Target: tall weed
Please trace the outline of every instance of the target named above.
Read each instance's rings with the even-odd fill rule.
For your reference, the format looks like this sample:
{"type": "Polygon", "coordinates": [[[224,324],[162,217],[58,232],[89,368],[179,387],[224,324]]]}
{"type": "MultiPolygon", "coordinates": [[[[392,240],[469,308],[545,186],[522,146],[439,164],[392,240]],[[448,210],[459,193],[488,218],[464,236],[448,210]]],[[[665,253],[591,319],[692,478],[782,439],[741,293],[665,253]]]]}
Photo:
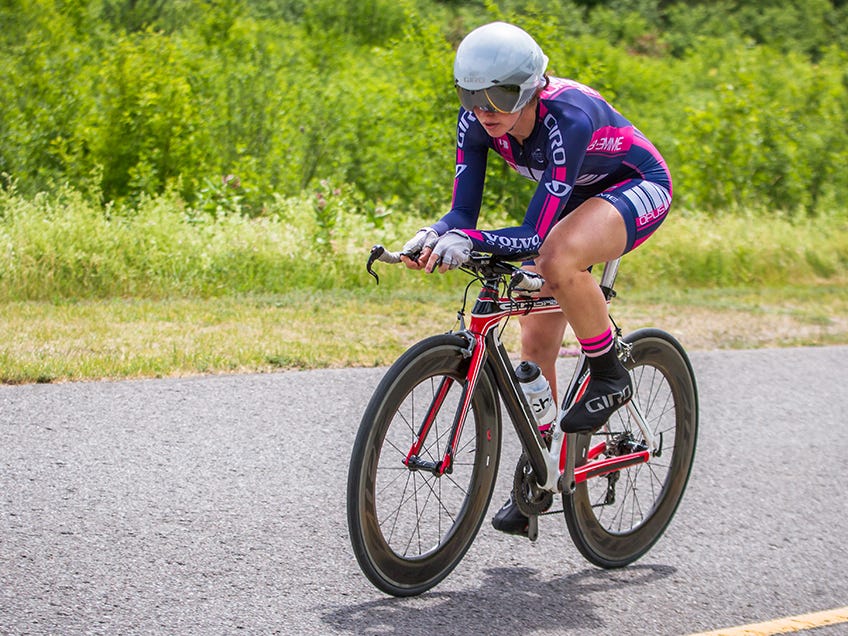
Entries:
{"type": "Polygon", "coordinates": [[[776,286],[791,284],[810,284],[830,279],[843,280],[848,272],[848,221],[841,217],[821,217],[814,219],[799,219],[777,214],[769,215],[763,212],[728,214],[717,217],[700,213],[677,212],[674,208],[665,223],[645,245],[623,259],[622,277],[629,286],[648,287],[654,283],[662,286],[699,287],[776,286]]]}
{"type": "Polygon", "coordinates": [[[66,188],[56,195],[40,195],[30,200],[11,191],[0,192],[0,300],[121,297],[218,296],[256,292],[272,293],[298,289],[363,286],[369,279],[363,267],[372,243],[398,244],[420,227],[420,222],[408,219],[380,228],[365,215],[351,210],[357,203],[339,189],[328,193],[333,222],[307,197],[289,198],[277,197],[260,217],[226,210],[215,216],[191,210],[173,193],[143,200],[128,214],[109,207],[104,211],[77,192],[66,188]]]}
{"type": "MultiPolygon", "coordinates": [[[[329,184],[311,196],[288,198],[277,196],[260,217],[226,209],[214,216],[191,209],[174,193],[142,200],[137,208],[125,213],[111,206],[105,210],[70,188],[55,194],[26,198],[11,190],[0,191],[0,301],[133,297],[201,297],[279,293],[297,289],[352,289],[374,284],[363,268],[371,246],[377,242],[397,250],[419,228],[433,220],[400,208],[362,210],[363,200],[354,190],[329,184]]],[[[848,269],[848,226],[841,216],[798,219],[763,214],[714,216],[673,211],[666,223],[646,245],[625,258],[621,276],[627,286],[648,287],[655,285],[690,286],[778,285],[844,279],[848,269]]],[[[403,275],[402,268],[378,265],[382,278],[405,287],[441,289],[457,285],[456,276],[403,275]]],[[[480,223],[495,226],[509,222],[504,216],[488,215],[480,223]]]]}

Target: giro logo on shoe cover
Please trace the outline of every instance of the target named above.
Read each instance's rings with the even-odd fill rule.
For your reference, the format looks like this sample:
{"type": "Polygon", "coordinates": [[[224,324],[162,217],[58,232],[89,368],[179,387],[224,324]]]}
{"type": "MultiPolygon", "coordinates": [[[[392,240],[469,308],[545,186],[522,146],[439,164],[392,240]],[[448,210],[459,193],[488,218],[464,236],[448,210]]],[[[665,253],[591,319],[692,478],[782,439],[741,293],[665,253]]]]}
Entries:
{"type": "Polygon", "coordinates": [[[585,405],[587,410],[591,413],[596,413],[605,409],[611,408],[614,406],[624,404],[632,395],[631,387],[627,386],[620,391],[588,400],[585,405]]]}

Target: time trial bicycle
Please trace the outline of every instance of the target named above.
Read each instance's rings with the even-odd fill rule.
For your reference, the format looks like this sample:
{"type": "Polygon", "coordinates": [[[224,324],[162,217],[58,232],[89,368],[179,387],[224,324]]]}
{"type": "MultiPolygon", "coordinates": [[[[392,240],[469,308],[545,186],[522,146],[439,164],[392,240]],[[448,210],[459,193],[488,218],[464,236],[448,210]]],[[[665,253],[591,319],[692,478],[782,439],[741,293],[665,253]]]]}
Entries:
{"type": "MultiPolygon", "coordinates": [[[[564,434],[556,422],[546,431],[540,431],[502,339],[503,326],[510,317],[561,310],[555,299],[538,295],[544,283],[542,277],[495,256],[475,253],[462,269],[473,277],[458,315],[458,329],[426,338],[409,348],[385,373],[363,413],[350,460],[347,488],[347,517],[352,548],[364,574],[378,589],[395,596],[415,596],[437,585],[456,567],[472,543],[486,514],[496,481],[500,459],[503,404],[523,449],[513,476],[512,499],[529,520],[529,537],[536,540],[539,516],[549,509],[555,496],[561,495],[565,520],[572,541],[587,560],[603,568],[624,567],[644,555],[662,535],[674,515],[687,484],[695,452],[698,427],[698,398],[694,372],[685,350],[673,336],[659,329],[641,329],[623,337],[615,321],[617,353],[632,375],[634,394],[595,434],[564,434]],[[464,317],[469,290],[477,282],[480,288],[467,325],[464,317]]],[[[579,398],[590,380],[587,359],[581,354],[562,400],[560,415],[579,398]]],[[[609,303],[621,259],[606,263],[599,283],[609,303]]],[[[400,255],[375,245],[368,260],[368,271],[380,281],[372,267],[375,261],[398,262],[400,255]]]]}

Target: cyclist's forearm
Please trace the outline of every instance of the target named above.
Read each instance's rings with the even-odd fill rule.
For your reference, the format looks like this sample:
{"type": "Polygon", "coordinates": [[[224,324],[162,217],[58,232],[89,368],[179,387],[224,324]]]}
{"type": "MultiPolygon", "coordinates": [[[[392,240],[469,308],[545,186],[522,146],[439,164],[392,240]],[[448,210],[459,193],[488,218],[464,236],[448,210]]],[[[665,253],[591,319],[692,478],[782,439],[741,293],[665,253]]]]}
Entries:
{"type": "Polygon", "coordinates": [[[475,228],[477,223],[478,213],[467,210],[454,208],[442,217],[440,220],[433,224],[432,228],[441,236],[451,229],[475,228]]]}
{"type": "Polygon", "coordinates": [[[472,241],[474,250],[504,256],[509,256],[515,254],[525,254],[538,251],[542,241],[539,235],[531,228],[523,225],[493,230],[460,229],[467,234],[472,241]]]}

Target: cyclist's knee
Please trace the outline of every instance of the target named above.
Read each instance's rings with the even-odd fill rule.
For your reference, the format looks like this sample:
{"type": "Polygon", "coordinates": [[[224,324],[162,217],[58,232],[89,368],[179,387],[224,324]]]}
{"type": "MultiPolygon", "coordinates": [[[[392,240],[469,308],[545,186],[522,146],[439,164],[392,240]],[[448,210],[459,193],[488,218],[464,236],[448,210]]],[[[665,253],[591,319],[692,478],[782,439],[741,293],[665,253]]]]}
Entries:
{"type": "Polygon", "coordinates": [[[565,238],[555,243],[551,242],[544,243],[535,262],[539,272],[548,284],[554,289],[569,286],[574,277],[585,271],[588,266],[581,263],[577,255],[578,250],[576,245],[571,245],[569,240],[565,238]]]}

